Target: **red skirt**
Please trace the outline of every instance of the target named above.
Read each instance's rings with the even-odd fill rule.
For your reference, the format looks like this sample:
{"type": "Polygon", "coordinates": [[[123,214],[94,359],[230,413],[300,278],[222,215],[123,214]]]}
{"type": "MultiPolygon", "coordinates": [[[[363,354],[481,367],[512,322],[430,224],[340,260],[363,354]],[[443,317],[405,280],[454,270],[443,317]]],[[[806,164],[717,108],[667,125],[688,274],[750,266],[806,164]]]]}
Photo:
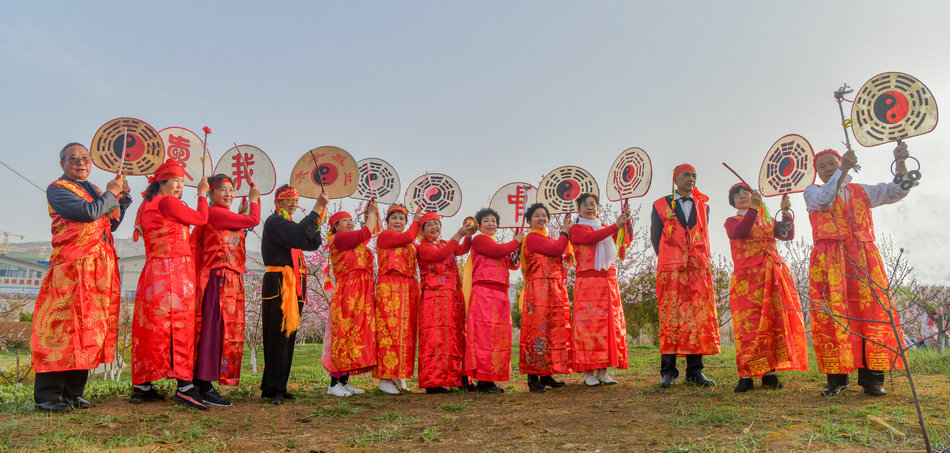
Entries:
{"type": "Polygon", "coordinates": [[[576,372],[588,372],[609,367],[628,369],[628,358],[626,340],[626,328],[616,275],[577,277],[575,285],[574,317],[573,336],[574,357],[572,369],[576,372]]]}
{"type": "Polygon", "coordinates": [[[567,374],[571,373],[571,313],[565,280],[558,278],[537,278],[526,280],[523,299],[523,310],[521,322],[519,368],[520,373],[540,375],[567,374]]]}
{"type": "Polygon", "coordinates": [[[463,296],[459,288],[438,287],[440,288],[423,289],[418,313],[419,333],[419,361],[418,382],[420,388],[445,387],[456,387],[461,385],[462,368],[465,345],[465,304],[463,296]]]}
{"type": "Polygon", "coordinates": [[[463,373],[480,381],[506,381],[510,379],[511,365],[511,344],[512,328],[510,306],[507,288],[501,285],[488,285],[477,283],[472,285],[466,327],[466,349],[463,373]]]}
{"type": "Polygon", "coordinates": [[[376,367],[373,371],[373,376],[380,379],[403,378],[412,378],[414,371],[416,344],[416,320],[419,295],[419,286],[417,280],[403,275],[385,274],[378,277],[375,310],[377,356],[376,367]]]}
{"type": "Polygon", "coordinates": [[[337,280],[337,287],[330,301],[330,317],[325,336],[323,364],[329,372],[344,372],[355,374],[368,371],[376,365],[376,335],[374,319],[374,284],[372,275],[366,270],[348,272],[337,280]]]}
{"type": "Polygon", "coordinates": [[[694,354],[711,355],[721,353],[717,309],[715,303],[715,296],[710,269],[691,269],[679,271],[659,271],[656,281],[659,309],[659,338],[661,354],[675,354],[681,356],[694,354]]]}

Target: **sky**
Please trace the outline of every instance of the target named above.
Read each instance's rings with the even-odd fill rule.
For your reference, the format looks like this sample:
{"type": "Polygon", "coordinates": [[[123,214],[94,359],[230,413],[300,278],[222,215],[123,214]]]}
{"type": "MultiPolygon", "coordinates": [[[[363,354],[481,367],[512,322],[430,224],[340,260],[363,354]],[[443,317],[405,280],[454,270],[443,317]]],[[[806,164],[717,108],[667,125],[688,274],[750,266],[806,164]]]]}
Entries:
{"type": "MultiPolygon", "coordinates": [[[[0,5],[0,134],[5,140],[0,160],[43,188],[62,173],[55,156],[68,141],[89,144],[100,125],[116,117],[135,116],[156,127],[212,128],[209,149],[216,160],[235,142],[257,145],[276,163],[278,183],[287,182],[294,162],[310,149],[327,144],[344,148],[356,158],[378,157],[395,166],[404,186],[426,172],[446,173],[460,183],[464,197],[460,214],[444,222],[445,232],[456,230],[464,217],[487,205],[497,188],[514,181],[538,182],[547,172],[565,164],[583,167],[596,177],[603,193],[610,164],[627,147],[642,147],[651,157],[655,175],[648,194],[631,202],[642,206],[641,227],[648,222],[650,203],[671,191],[671,168],[686,161],[698,168],[698,187],[711,197],[710,237],[714,253],[729,254],[723,222],[736,211],[727,204],[727,190],[737,179],[720,164],[725,161],[752,182],[773,141],[792,132],[806,137],[815,149],[842,148],[843,135],[833,91],[846,82],[856,89],[877,73],[905,71],[926,83],[939,103],[950,102],[950,1],[832,3],[817,1],[784,2],[494,1],[464,2],[418,1],[157,2],[44,2],[9,0],[0,5]]],[[[921,159],[923,179],[905,200],[873,211],[877,236],[891,235],[925,282],[950,284],[950,256],[943,247],[950,197],[939,184],[948,167],[949,134],[941,122],[934,132],[907,140],[912,155],[921,159]]],[[[50,240],[44,193],[0,166],[0,230],[27,236],[26,241],[50,240]]],[[[875,183],[889,180],[893,145],[864,148],[855,143],[861,170],[854,182],[875,183]]],[[[811,236],[803,201],[800,194],[792,196],[798,235],[811,236]]],[[[96,168],[89,179],[103,188],[110,175],[96,168]]],[[[145,188],[145,177],[129,177],[135,195],[145,188]]],[[[119,237],[131,237],[131,217],[117,231],[119,237]]],[[[770,210],[778,210],[778,198],[767,198],[770,210]]],[[[194,189],[187,189],[185,199],[194,200],[194,189]]]]}

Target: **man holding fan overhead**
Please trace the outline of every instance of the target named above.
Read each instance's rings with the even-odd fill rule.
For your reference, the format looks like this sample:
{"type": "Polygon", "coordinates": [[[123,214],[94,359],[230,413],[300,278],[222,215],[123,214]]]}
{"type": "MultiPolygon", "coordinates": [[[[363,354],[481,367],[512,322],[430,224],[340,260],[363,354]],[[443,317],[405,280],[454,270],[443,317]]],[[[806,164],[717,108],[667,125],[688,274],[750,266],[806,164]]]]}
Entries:
{"type": "Polygon", "coordinates": [[[697,172],[690,164],[682,164],[674,168],[673,177],[674,188],[673,194],[654,201],[651,217],[651,240],[658,257],[656,285],[659,308],[659,337],[661,353],[661,387],[670,388],[679,374],[676,365],[676,356],[686,356],[686,382],[705,387],[715,386],[715,382],[703,374],[703,355],[720,353],[718,320],[710,262],[710,251],[707,220],[708,216],[707,197],[696,188],[697,172]]]}

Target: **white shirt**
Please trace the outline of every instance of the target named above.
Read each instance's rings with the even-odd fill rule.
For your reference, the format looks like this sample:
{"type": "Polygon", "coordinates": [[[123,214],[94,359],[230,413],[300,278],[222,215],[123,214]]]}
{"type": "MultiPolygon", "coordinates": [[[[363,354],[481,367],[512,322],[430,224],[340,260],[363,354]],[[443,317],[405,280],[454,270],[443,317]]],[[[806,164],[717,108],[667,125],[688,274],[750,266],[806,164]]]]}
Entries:
{"type": "MultiPolygon", "coordinates": [[[[847,202],[850,195],[847,185],[852,179],[849,174],[836,194],[835,189],[842,174],[839,168],[831,177],[827,183],[821,185],[815,184],[806,187],[803,194],[808,212],[830,210],[836,196],[841,197],[842,201],[847,202]]],[[[908,194],[910,190],[902,190],[898,184],[890,182],[873,185],[860,184],[867,194],[872,208],[886,204],[896,203],[908,194]]]]}
{"type": "Polygon", "coordinates": [[[684,218],[688,223],[690,216],[694,204],[692,199],[687,200],[683,200],[682,197],[677,197],[676,202],[680,207],[684,215],[684,218]]]}

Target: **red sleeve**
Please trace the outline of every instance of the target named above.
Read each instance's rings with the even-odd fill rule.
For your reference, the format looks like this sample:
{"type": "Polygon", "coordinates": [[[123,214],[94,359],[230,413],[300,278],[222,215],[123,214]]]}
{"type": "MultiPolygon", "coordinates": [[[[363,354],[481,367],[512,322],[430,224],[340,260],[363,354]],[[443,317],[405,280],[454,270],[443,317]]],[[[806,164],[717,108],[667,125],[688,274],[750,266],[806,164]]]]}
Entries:
{"type": "Polygon", "coordinates": [[[487,236],[483,235],[478,235],[472,241],[472,250],[476,253],[493,258],[501,258],[515,251],[520,246],[519,242],[513,240],[504,244],[497,243],[487,236]]]}
{"type": "Polygon", "coordinates": [[[461,243],[456,247],[455,252],[455,256],[461,256],[466,254],[470,252],[472,244],[471,237],[465,237],[461,243]]]}
{"type": "Polygon", "coordinates": [[[741,221],[736,220],[733,216],[726,220],[725,227],[727,232],[727,236],[731,239],[744,239],[748,237],[757,217],[757,210],[749,208],[741,221]]]}
{"type": "Polygon", "coordinates": [[[530,234],[525,237],[527,251],[535,253],[540,253],[547,256],[558,256],[562,255],[568,244],[568,236],[560,234],[557,241],[539,234],[530,234]]]}
{"type": "Polygon", "coordinates": [[[250,213],[246,215],[235,213],[226,208],[220,207],[214,207],[209,210],[209,217],[208,224],[216,229],[223,230],[234,230],[250,228],[257,226],[260,222],[260,204],[255,202],[250,204],[250,213]]]}
{"type": "Polygon", "coordinates": [[[570,241],[575,244],[583,245],[594,244],[614,234],[618,231],[616,224],[614,224],[595,231],[589,227],[581,225],[575,225],[570,228],[570,241]]]}
{"type": "Polygon", "coordinates": [[[439,262],[445,259],[454,252],[457,245],[457,242],[453,239],[446,243],[444,246],[440,247],[433,243],[427,242],[420,244],[418,251],[419,260],[431,262],[439,262]]]}
{"type": "Polygon", "coordinates": [[[419,225],[418,222],[413,222],[407,231],[401,233],[389,230],[386,230],[379,233],[376,244],[377,248],[391,249],[403,246],[413,242],[417,237],[419,225]]]}
{"type": "Polygon", "coordinates": [[[208,221],[208,212],[209,208],[205,196],[198,197],[196,211],[190,208],[177,198],[172,196],[163,196],[159,201],[158,208],[159,212],[164,216],[176,222],[187,225],[205,225],[208,221]]]}
{"type": "Polygon", "coordinates": [[[337,250],[342,251],[353,249],[373,236],[368,227],[363,227],[362,229],[353,231],[339,232],[334,234],[334,246],[337,250]]]}

